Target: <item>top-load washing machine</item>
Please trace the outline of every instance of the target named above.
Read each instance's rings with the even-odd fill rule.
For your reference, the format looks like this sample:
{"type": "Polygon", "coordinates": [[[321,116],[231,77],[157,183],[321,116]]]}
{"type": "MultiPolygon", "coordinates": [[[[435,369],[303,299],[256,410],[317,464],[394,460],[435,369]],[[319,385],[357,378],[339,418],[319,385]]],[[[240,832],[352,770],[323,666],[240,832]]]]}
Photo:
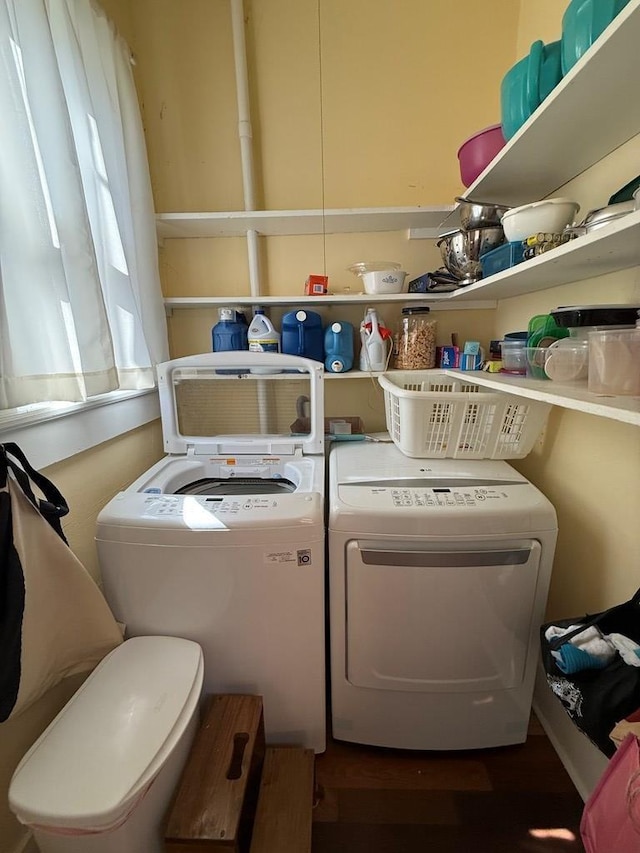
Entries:
{"type": "Polygon", "coordinates": [[[323,365],[312,360],[277,354],[239,352],[207,354],[168,361],[157,369],[166,456],[108,503],[97,519],[97,547],[106,598],[128,636],[163,634],[196,640],[204,651],[205,693],[247,693],[263,695],[265,729],[268,742],[297,743],[320,752],[325,748],[325,684],[324,571],[325,563],[323,365]],[[309,400],[309,417],[301,429],[295,419],[301,397],[309,400]]]}
{"type": "Polygon", "coordinates": [[[538,650],[538,627],[543,622],[557,533],[556,513],[547,498],[506,462],[408,458],[392,444],[363,444],[334,446],[329,461],[329,569],[332,731],[336,739],[389,747],[425,750],[475,749],[523,742],[527,735],[538,650]]]}

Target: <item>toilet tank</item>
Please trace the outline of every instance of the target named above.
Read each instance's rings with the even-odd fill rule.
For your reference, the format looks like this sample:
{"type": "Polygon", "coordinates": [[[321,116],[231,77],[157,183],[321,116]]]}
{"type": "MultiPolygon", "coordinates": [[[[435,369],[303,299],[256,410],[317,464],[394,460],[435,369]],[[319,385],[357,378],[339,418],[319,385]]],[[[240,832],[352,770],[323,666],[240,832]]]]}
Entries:
{"type": "Polygon", "coordinates": [[[81,687],[24,756],[13,776],[9,790],[9,806],[22,823],[67,832],[100,832],[120,825],[132,811],[170,757],[189,723],[197,712],[203,681],[203,654],[197,643],[181,638],[155,636],[130,638],[104,658],[81,687]]]}

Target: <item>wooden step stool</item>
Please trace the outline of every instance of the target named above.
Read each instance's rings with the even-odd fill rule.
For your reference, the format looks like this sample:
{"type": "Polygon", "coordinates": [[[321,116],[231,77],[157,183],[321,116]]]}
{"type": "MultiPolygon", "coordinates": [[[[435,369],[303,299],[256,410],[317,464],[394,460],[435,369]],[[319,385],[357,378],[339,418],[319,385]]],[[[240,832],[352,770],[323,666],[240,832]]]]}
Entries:
{"type": "Polygon", "coordinates": [[[244,853],[248,850],[265,752],[262,696],[224,694],[211,697],[184,769],[168,819],[165,834],[165,850],[171,853],[244,853]]]}
{"type": "Polygon", "coordinates": [[[274,747],[268,746],[266,751],[258,802],[253,830],[250,853],[311,853],[312,813],[314,793],[314,750],[286,746],[274,747]]]}

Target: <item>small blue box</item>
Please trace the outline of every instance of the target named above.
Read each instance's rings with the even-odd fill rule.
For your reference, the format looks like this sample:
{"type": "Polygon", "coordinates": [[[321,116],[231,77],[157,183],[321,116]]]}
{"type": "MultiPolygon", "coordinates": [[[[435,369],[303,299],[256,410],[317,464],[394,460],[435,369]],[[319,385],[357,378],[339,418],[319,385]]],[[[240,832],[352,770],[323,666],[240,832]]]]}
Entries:
{"type": "Polygon", "coordinates": [[[480,257],[483,277],[484,278],[516,265],[524,260],[524,254],[525,246],[522,241],[515,241],[506,243],[488,252],[480,257]]]}

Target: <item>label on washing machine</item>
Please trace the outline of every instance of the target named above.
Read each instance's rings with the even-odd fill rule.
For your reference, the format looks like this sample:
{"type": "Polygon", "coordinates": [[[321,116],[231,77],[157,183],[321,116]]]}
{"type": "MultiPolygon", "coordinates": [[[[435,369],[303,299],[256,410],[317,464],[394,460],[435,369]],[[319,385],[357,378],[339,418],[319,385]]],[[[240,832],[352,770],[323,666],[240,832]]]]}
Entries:
{"type": "Polygon", "coordinates": [[[311,549],[297,549],[293,550],[284,548],[280,550],[271,550],[265,551],[263,555],[264,563],[268,565],[274,565],[289,564],[304,567],[312,565],[312,554],[311,549]]]}

